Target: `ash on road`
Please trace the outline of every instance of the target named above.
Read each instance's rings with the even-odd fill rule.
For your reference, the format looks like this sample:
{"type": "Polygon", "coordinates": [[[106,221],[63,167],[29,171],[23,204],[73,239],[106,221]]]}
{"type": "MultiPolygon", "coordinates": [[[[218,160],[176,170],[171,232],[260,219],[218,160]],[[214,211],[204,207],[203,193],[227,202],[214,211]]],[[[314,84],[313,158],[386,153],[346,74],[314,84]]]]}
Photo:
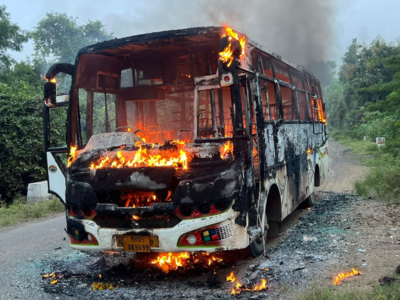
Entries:
{"type": "Polygon", "coordinates": [[[269,240],[268,256],[255,259],[245,258],[238,252],[217,255],[223,262],[214,262],[209,266],[198,260],[181,269],[166,274],[150,263],[151,256],[141,255],[88,253],[71,250],[66,239],[64,216],[12,228],[2,229],[0,233],[0,299],[162,299],[296,299],[300,293],[315,284],[332,284],[333,277],[339,272],[347,271],[354,267],[360,269],[364,274],[347,280],[342,284],[360,289],[369,288],[379,277],[389,273],[391,269],[400,263],[399,252],[400,238],[399,207],[388,207],[373,200],[366,201],[357,196],[351,195],[352,183],[365,175],[367,169],[353,159],[344,147],[330,140],[330,174],[325,185],[320,188],[320,200],[311,210],[299,209],[283,222],[280,235],[269,240]],[[226,277],[233,272],[241,284],[250,286],[260,283],[262,278],[267,279],[268,289],[231,295],[230,290],[236,283],[226,282],[226,277]],[[93,281],[112,284],[113,290],[92,290],[93,281]],[[42,279],[42,274],[58,271],[58,282],[52,285],[52,279],[42,279]]]}

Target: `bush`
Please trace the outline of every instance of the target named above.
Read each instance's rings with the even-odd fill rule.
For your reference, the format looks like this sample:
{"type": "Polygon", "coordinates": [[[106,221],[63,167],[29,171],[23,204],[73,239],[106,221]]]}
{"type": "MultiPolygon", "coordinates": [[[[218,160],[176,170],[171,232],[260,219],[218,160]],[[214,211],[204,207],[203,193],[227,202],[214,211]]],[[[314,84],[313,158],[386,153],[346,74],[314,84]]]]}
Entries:
{"type": "Polygon", "coordinates": [[[399,183],[400,173],[400,166],[397,165],[389,167],[390,166],[375,167],[371,169],[369,173],[363,181],[357,182],[355,183],[355,187],[356,191],[359,195],[368,196],[376,196],[380,199],[394,203],[400,204],[400,187],[399,183]]]}
{"type": "Polygon", "coordinates": [[[33,219],[49,216],[55,213],[63,212],[65,210],[64,206],[59,199],[52,198],[52,199],[46,201],[29,204],[26,203],[26,197],[19,196],[14,199],[13,203],[8,205],[4,202],[0,202],[0,227],[8,226],[33,219]]]}
{"type": "Polygon", "coordinates": [[[363,181],[359,181],[355,182],[355,190],[359,195],[368,196],[375,196],[382,200],[400,204],[400,186],[399,182],[400,174],[400,157],[394,153],[397,153],[388,147],[378,148],[376,144],[369,141],[357,140],[344,135],[344,134],[334,131],[333,136],[342,144],[354,150],[354,153],[365,165],[370,167],[370,171],[363,181]]]}

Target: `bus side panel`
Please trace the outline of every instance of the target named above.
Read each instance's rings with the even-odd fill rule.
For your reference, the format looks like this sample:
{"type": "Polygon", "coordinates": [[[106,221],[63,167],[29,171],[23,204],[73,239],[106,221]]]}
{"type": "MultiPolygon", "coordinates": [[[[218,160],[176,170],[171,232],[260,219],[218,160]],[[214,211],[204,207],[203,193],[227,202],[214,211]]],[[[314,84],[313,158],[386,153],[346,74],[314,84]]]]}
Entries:
{"type": "MultiPolygon", "coordinates": [[[[274,130],[275,134],[274,139],[278,153],[276,163],[284,161],[284,166],[268,168],[268,162],[272,161],[271,157],[271,151],[266,153],[267,159],[267,174],[269,174],[269,180],[267,179],[266,186],[271,186],[271,181],[275,181],[278,185],[281,194],[282,216],[282,220],[288,215],[303,201],[314,191],[315,169],[317,163],[320,169],[321,184],[326,177],[326,173],[328,169],[327,142],[324,143],[326,136],[324,133],[324,125],[320,123],[312,124],[314,123],[287,123],[274,130]]],[[[274,140],[269,135],[266,141],[270,143],[274,140]]],[[[268,129],[265,133],[269,134],[268,129]]]]}

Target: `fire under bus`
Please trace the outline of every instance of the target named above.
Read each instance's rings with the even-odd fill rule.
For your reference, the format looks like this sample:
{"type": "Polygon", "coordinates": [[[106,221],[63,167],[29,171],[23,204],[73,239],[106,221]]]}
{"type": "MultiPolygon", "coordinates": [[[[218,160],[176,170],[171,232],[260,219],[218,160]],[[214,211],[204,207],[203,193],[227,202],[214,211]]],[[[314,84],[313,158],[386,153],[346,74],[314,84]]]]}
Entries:
{"type": "Polygon", "coordinates": [[[225,27],[203,27],[146,34],[111,40],[86,47],[79,51],[74,65],[66,64],[54,64],[46,74],[44,106],[45,141],[48,164],[49,191],[56,195],[65,203],[68,234],[72,248],[82,250],[101,250],[145,252],[171,252],[192,251],[213,252],[247,248],[255,257],[263,253],[267,236],[277,235],[281,221],[303,202],[313,205],[314,188],[322,183],[328,170],[326,116],[320,83],[311,73],[284,60],[278,55],[268,52],[244,35],[225,27]],[[67,113],[66,132],[66,147],[56,147],[51,139],[51,131],[61,129],[51,127],[51,116],[59,108],[67,113]],[[53,80],[58,73],[65,73],[73,77],[69,95],[56,96],[56,84],[53,80]]]}

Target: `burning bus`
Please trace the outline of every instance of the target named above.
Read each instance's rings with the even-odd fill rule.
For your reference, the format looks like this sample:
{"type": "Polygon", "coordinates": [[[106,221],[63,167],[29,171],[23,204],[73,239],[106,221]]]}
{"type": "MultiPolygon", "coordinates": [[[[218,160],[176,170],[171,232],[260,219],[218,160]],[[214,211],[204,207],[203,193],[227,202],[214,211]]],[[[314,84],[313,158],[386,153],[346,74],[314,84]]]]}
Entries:
{"type": "Polygon", "coordinates": [[[45,149],[47,157],[49,191],[59,197],[66,206],[67,230],[72,248],[82,250],[102,250],[144,252],[171,252],[192,251],[213,252],[247,248],[254,257],[264,252],[266,238],[277,234],[280,222],[304,201],[311,206],[314,200],[314,187],[320,185],[328,172],[328,156],[325,108],[319,81],[309,72],[264,49],[245,35],[224,26],[184,29],[139,35],[103,42],[83,48],[78,53],[74,65],[61,63],[51,66],[46,75],[44,106],[45,149]],[[61,130],[51,127],[54,110],[63,110],[66,115],[66,146],[56,145],[52,139],[52,130],[61,130]],[[69,95],[57,96],[55,78],[60,72],[72,77],[69,95]]]}

